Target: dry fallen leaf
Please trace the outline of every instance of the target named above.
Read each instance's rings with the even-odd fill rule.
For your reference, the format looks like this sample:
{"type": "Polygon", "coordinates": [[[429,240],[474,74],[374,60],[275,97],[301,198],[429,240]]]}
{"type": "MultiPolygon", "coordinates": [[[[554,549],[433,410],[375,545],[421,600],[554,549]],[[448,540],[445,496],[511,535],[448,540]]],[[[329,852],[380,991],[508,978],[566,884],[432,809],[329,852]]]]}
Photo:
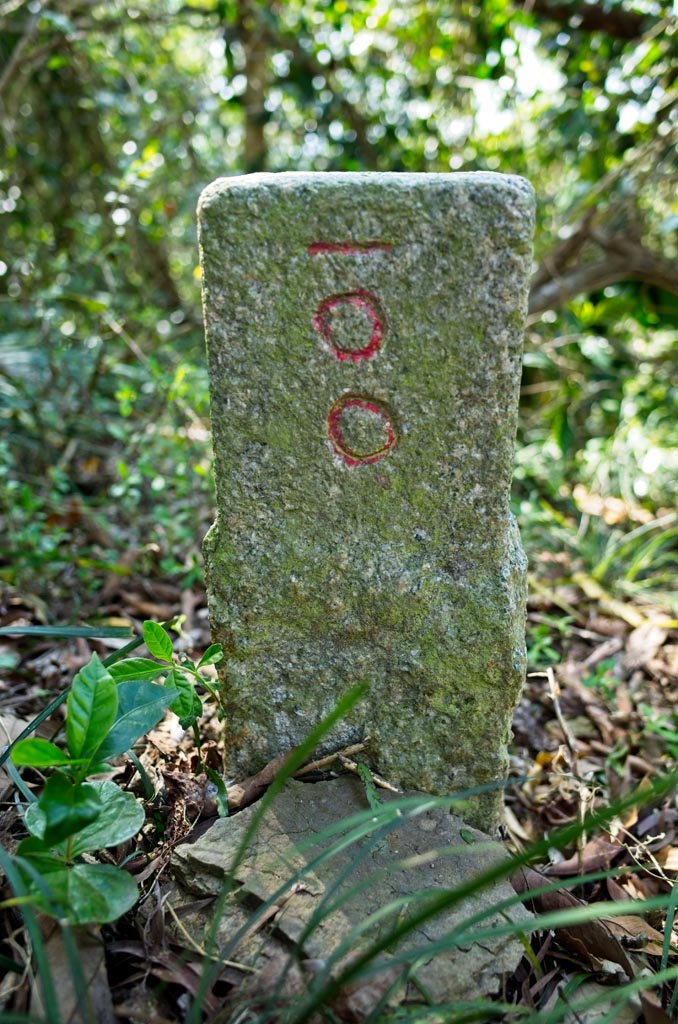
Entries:
{"type": "MultiPolygon", "coordinates": [[[[609,927],[608,920],[603,918],[555,929],[558,942],[566,949],[582,959],[594,970],[599,970],[602,961],[609,961],[621,965],[629,979],[634,976],[633,964],[618,938],[609,927]]],[[[549,890],[524,901],[526,907],[536,913],[546,913],[587,905],[567,891],[554,885],[549,890]]],[[[533,890],[537,890],[549,884],[548,876],[529,868],[522,868],[512,876],[511,881],[515,890],[523,896],[533,890]]]]}
{"type": "Polygon", "coordinates": [[[668,635],[667,631],[652,620],[648,620],[632,631],[626,641],[625,652],[622,661],[622,669],[628,677],[634,669],[644,668],[650,660],[654,658],[660,648],[664,643],[668,635]]]}
{"type": "MultiPolygon", "coordinates": [[[[29,724],[28,720],[5,714],[0,715],[0,750],[13,742],[29,724]]],[[[8,790],[15,786],[9,775],[4,768],[0,768],[0,799],[4,799],[8,790]]]]}
{"type": "Polygon", "coordinates": [[[610,930],[627,948],[658,956],[662,956],[664,936],[645,921],[642,917],[635,915],[623,915],[613,918],[601,918],[610,930]]]}
{"type": "Polygon", "coordinates": [[[659,851],[655,855],[657,860],[662,866],[665,871],[678,872],[678,847],[671,846],[659,851]]]}
{"type": "Polygon", "coordinates": [[[543,870],[545,874],[552,877],[570,877],[609,868],[615,858],[624,852],[624,848],[618,843],[612,843],[604,837],[596,837],[586,844],[582,850],[568,859],[549,866],[543,870]]]}
{"type": "MultiPolygon", "coordinates": [[[[48,933],[45,942],[45,958],[50,967],[51,977],[63,1024],[87,1024],[94,1019],[100,1024],[115,1024],[116,1019],[107,977],[104,945],[98,927],[74,927],[69,931],[77,949],[78,969],[85,984],[84,992],[74,978],[62,931],[57,922],[44,920],[44,930],[48,933]],[[87,1010],[81,1014],[81,1007],[87,1010]]],[[[39,980],[33,980],[30,1011],[33,1017],[42,1018],[44,1011],[39,980]]]]}

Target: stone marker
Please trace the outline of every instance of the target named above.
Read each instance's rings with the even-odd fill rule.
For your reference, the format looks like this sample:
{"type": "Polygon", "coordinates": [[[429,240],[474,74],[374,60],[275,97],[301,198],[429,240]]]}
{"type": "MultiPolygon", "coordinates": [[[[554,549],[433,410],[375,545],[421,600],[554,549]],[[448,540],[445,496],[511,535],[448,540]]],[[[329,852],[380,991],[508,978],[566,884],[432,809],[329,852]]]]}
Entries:
{"type": "MultiPolygon", "coordinates": [[[[213,638],[224,645],[223,687],[227,706],[227,744],[232,769],[248,773],[300,742],[351,685],[365,680],[370,695],[326,740],[327,750],[370,736],[374,766],[396,785],[443,794],[504,778],[511,715],[524,672],[525,560],[508,506],[533,220],[533,193],[521,178],[491,174],[258,174],[219,180],[203,191],[199,216],[217,494],[217,519],[204,544],[213,638]]],[[[502,793],[494,791],[468,801],[461,808],[468,821],[491,832],[497,823],[502,793]]]]}

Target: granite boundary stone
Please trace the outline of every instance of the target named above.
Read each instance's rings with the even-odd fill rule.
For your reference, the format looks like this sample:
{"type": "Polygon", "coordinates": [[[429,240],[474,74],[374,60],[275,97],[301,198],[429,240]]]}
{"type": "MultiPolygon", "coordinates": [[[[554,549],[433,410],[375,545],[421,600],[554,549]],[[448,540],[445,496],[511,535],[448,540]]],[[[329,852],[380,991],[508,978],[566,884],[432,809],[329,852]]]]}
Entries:
{"type": "MultiPolygon", "coordinates": [[[[213,638],[225,647],[222,674],[228,758],[233,773],[247,774],[299,743],[352,685],[363,680],[370,687],[366,699],[325,739],[325,752],[370,737],[373,765],[396,785],[439,794],[502,781],[506,774],[510,720],[524,677],[525,562],[509,502],[534,214],[534,194],[525,179],[497,174],[289,173],[223,178],[204,190],[199,204],[199,227],[218,514],[204,546],[213,638]]],[[[469,797],[462,811],[469,822],[491,832],[501,811],[500,789],[469,797]]]]}

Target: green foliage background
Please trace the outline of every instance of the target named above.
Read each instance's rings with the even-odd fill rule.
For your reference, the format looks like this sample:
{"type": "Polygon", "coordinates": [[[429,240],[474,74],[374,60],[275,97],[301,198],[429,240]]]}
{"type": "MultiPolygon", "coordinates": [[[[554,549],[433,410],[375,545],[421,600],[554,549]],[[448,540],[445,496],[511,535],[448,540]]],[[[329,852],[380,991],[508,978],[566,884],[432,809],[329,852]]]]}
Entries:
{"type": "Polygon", "coordinates": [[[180,0],[96,3],[91,0],[0,1],[0,94],[3,155],[0,177],[0,580],[49,598],[54,616],[75,615],[110,571],[170,575],[188,587],[199,575],[199,543],[212,515],[207,390],[202,337],[194,210],[199,193],[214,177],[260,170],[486,170],[525,173],[540,198],[517,467],[516,506],[531,551],[565,550],[603,584],[637,600],[645,596],[675,607],[669,572],[676,559],[675,501],[678,490],[678,192],[678,26],[672,5],[654,0],[486,0],[288,0],[180,0]]]}

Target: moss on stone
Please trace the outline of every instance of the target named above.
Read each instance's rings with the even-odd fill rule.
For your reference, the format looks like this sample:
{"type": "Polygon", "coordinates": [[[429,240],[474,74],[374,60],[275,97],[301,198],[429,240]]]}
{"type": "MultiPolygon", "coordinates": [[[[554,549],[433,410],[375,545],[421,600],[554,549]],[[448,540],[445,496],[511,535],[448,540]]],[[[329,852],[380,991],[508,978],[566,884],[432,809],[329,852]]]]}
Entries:
{"type": "MultiPolygon", "coordinates": [[[[230,712],[227,742],[235,770],[250,771],[302,739],[350,686],[361,679],[369,685],[369,697],[326,740],[329,748],[371,735],[374,764],[396,784],[442,793],[504,777],[509,716],[520,688],[524,657],[524,564],[508,505],[533,211],[532,191],[521,179],[492,175],[292,174],[229,179],[208,187],[200,203],[200,236],[212,400],[218,518],[204,545],[213,635],[226,646],[222,683],[230,712]],[[339,357],[317,324],[329,296],[361,295],[379,311],[381,340],[369,358],[339,357]],[[394,434],[388,450],[370,458],[388,432],[387,420],[394,434]],[[351,408],[351,415],[331,417],[331,409],[351,408]],[[348,242],[364,248],[346,253],[348,242]]],[[[349,352],[359,351],[361,322],[369,342],[370,315],[335,320],[332,335],[349,352]]],[[[501,797],[495,792],[473,799],[470,821],[490,830],[496,823],[501,797]]]]}

